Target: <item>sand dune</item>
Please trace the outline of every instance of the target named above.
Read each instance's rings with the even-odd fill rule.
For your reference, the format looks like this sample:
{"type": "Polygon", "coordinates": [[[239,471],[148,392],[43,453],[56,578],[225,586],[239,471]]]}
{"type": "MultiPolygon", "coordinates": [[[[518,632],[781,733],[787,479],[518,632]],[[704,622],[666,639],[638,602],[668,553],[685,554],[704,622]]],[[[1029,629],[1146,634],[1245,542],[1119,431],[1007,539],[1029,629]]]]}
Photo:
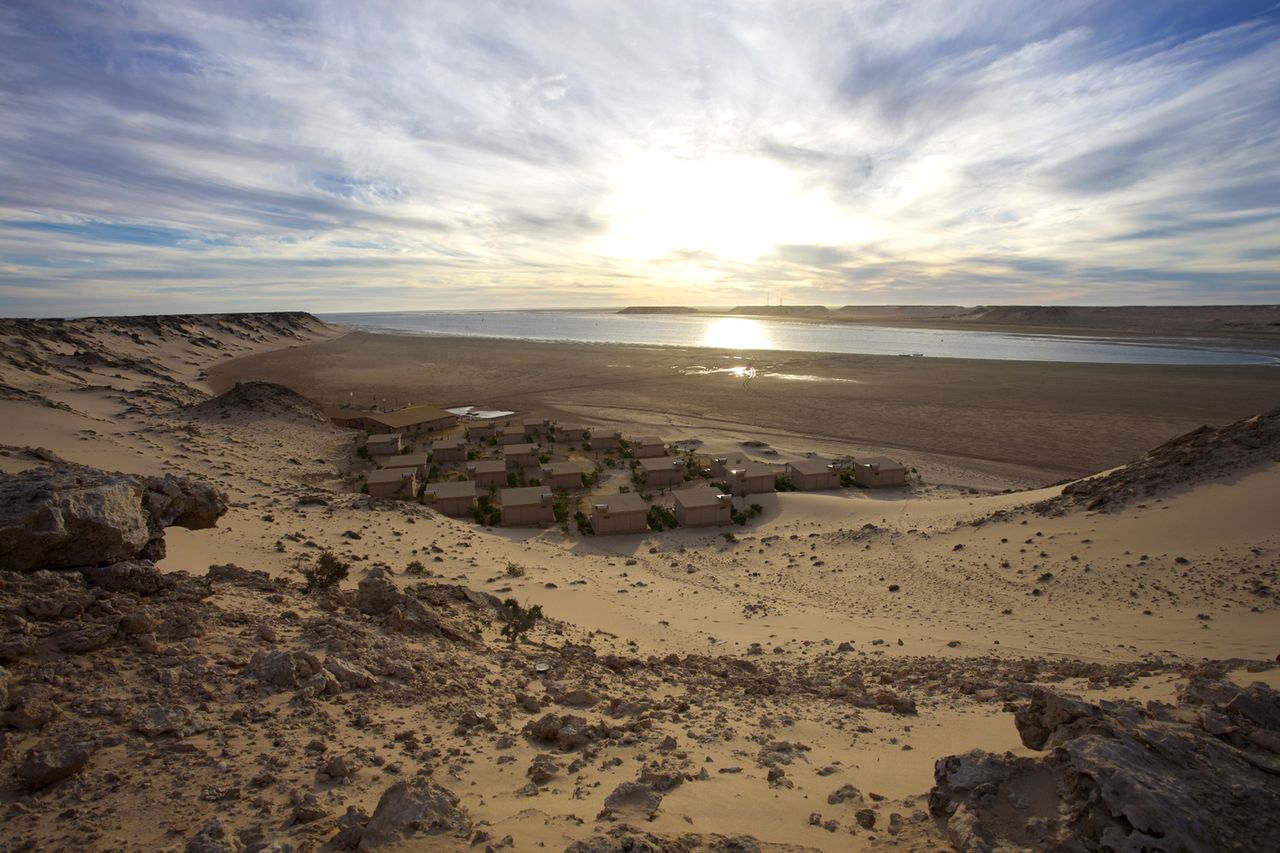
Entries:
{"type": "MultiPolygon", "coordinates": [[[[736,849],[725,838],[750,835],[761,849],[937,849],[962,842],[953,777],[934,779],[939,760],[973,748],[1039,760],[1011,719],[1045,686],[1095,699],[1173,700],[1194,675],[1277,682],[1274,658],[1280,543],[1280,473],[1272,414],[1142,452],[1171,438],[1152,427],[1196,419],[1206,402],[1172,404],[1140,430],[1128,405],[1093,403],[1092,424],[1116,423],[1117,445],[1145,440],[1132,465],[1080,486],[1002,493],[1010,468],[975,471],[955,443],[981,419],[939,418],[946,453],[919,457],[926,482],[904,490],[761,495],[762,513],[745,526],[614,537],[493,529],[443,517],[417,503],[368,498],[351,488],[357,435],[319,420],[309,403],[324,372],[343,390],[400,348],[293,318],[272,333],[252,320],[186,318],[179,323],[27,327],[21,354],[4,363],[0,472],[58,468],[57,457],[130,473],[187,475],[225,491],[227,510],[215,528],[166,530],[161,572],[110,590],[71,572],[0,574],[4,663],[0,757],[11,780],[0,806],[13,847],[256,849],[271,842],[338,850],[395,837],[402,848],[501,845],[613,850],[648,832],[661,849],[736,849]],[[299,573],[327,548],[351,569],[340,590],[302,593],[299,573]],[[506,643],[499,601],[510,596],[547,614],[523,643],[506,643]],[[31,759],[59,743],[84,746],[85,758],[60,781],[30,781],[78,761],[74,754],[31,759]],[[229,378],[277,380],[285,368],[304,381],[290,388],[230,387],[229,378]],[[113,365],[89,364],[86,341],[111,354],[113,365]],[[965,474],[939,487],[934,471],[965,474]]],[[[601,413],[653,407],[668,352],[631,366],[631,382],[593,388],[572,381],[581,348],[503,347],[519,363],[500,376],[495,357],[452,342],[430,360],[476,355],[453,375],[422,378],[426,362],[403,364],[392,384],[417,396],[433,383],[452,395],[439,403],[501,403],[542,412],[601,413]]],[[[813,443],[827,452],[847,444],[836,429],[817,440],[785,426],[780,410],[711,415],[690,403],[688,415],[655,408],[632,420],[726,447],[763,435],[781,460],[813,443]]],[[[1226,699],[1172,715],[1258,730],[1226,699]]],[[[1000,462],[1048,473],[1066,457],[1036,463],[1032,428],[1000,462]]],[[[1024,830],[971,805],[977,830],[1028,843],[1024,830]]],[[[1124,382],[1209,383],[1191,369],[1124,374],[1124,382]]],[[[1267,748],[1196,729],[1212,748],[1266,757],[1267,748]]],[[[1231,371],[1236,404],[1273,380],[1231,371]]],[[[1236,815],[1238,839],[1263,838],[1264,825],[1236,815]]],[[[610,348],[595,363],[635,355],[610,348]]]]}

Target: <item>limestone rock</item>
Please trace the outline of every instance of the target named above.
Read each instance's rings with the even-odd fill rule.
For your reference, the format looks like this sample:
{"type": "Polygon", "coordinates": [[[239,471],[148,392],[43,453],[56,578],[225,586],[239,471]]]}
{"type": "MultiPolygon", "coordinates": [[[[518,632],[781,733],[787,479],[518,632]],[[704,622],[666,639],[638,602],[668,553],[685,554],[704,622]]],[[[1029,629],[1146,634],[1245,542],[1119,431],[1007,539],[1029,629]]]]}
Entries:
{"type": "Polygon", "coordinates": [[[144,479],[76,465],[62,465],[51,469],[36,469],[16,474],[0,474],[0,566],[17,571],[82,567],[163,556],[163,527],[175,525],[195,528],[211,526],[226,509],[225,499],[215,488],[192,479],[169,476],[144,479]]]}
{"type": "Polygon", "coordinates": [[[383,793],[361,836],[358,849],[364,851],[386,846],[420,835],[465,835],[471,831],[470,817],[458,806],[458,798],[450,791],[428,780],[415,779],[411,782],[401,781],[394,784],[383,793]]]}
{"type": "Polygon", "coordinates": [[[1115,702],[1092,703],[1038,688],[1014,719],[1026,746],[1051,750],[1042,757],[999,756],[978,751],[939,760],[929,806],[935,815],[945,818],[949,840],[960,851],[1005,849],[1256,850],[1268,847],[1280,831],[1280,757],[1265,746],[1267,735],[1280,730],[1280,694],[1259,683],[1244,690],[1224,682],[1208,685],[1194,682],[1180,695],[1181,707],[1115,702]],[[1026,797],[1029,790],[1048,797],[1026,797]]]}
{"type": "Polygon", "coordinates": [[[606,797],[602,817],[612,817],[624,814],[639,814],[647,819],[653,819],[664,797],[647,784],[637,781],[621,783],[606,797]]]}
{"type": "Polygon", "coordinates": [[[46,743],[36,746],[27,752],[18,768],[18,776],[31,788],[42,788],[80,772],[88,763],[91,754],[85,745],[74,743],[63,742],[55,744],[46,743]]]}
{"type": "Polygon", "coordinates": [[[144,596],[154,594],[167,586],[166,579],[162,572],[150,560],[124,561],[107,565],[82,567],[78,570],[88,584],[113,592],[125,592],[140,596],[144,596]]]}

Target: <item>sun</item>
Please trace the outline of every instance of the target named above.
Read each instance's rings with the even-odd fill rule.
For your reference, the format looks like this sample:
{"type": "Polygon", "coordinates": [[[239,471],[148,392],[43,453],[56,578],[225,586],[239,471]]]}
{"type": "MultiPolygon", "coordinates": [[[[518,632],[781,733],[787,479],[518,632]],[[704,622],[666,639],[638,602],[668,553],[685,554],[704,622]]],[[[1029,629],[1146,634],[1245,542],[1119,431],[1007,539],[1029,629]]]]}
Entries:
{"type": "Polygon", "coordinates": [[[759,321],[741,318],[719,318],[712,321],[705,330],[701,345],[707,347],[722,349],[746,349],[759,350],[772,349],[773,345],[765,325],[759,321]]]}

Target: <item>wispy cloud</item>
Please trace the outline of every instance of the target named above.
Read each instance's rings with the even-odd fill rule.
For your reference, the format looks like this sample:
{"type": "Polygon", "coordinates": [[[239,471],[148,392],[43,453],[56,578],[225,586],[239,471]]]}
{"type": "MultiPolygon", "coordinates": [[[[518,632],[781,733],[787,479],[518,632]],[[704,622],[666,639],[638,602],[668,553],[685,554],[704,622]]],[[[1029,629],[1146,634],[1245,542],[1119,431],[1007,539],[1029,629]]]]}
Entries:
{"type": "Polygon", "coordinates": [[[11,314],[289,307],[323,310],[758,300],[764,290],[797,302],[1280,302],[1280,8],[1273,3],[945,2],[538,2],[35,2],[0,7],[0,311],[11,314]]]}

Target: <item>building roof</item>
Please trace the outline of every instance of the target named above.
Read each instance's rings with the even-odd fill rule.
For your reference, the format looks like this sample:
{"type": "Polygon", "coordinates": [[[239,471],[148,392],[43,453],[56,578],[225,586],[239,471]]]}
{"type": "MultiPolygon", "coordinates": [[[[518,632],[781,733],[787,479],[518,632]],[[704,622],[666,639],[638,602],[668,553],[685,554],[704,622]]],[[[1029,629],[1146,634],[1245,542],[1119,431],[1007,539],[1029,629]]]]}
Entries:
{"type": "Polygon", "coordinates": [[[677,503],[686,508],[694,508],[720,505],[732,497],[722,493],[717,489],[711,486],[703,484],[692,488],[676,490],[672,493],[677,503]]]}
{"type": "Polygon", "coordinates": [[[484,459],[468,463],[467,469],[475,474],[496,473],[506,473],[506,465],[504,460],[498,459],[484,459]]]}
{"type": "Polygon", "coordinates": [[[372,411],[338,410],[337,418],[354,418],[361,417],[382,425],[390,429],[400,429],[422,423],[440,420],[456,421],[456,415],[439,408],[428,406],[410,406],[395,411],[385,412],[372,411]]]}
{"type": "Polygon", "coordinates": [[[523,426],[528,427],[544,427],[549,426],[550,422],[549,419],[543,418],[527,418],[522,421],[523,426]]]}
{"type": "Polygon", "coordinates": [[[592,510],[600,510],[608,514],[616,514],[636,512],[647,513],[649,506],[637,493],[631,492],[592,498],[592,510]]]}
{"type": "Polygon", "coordinates": [[[750,478],[768,476],[776,476],[776,470],[771,466],[761,463],[748,461],[743,465],[734,467],[730,472],[735,476],[750,478]]]}
{"type": "Polygon", "coordinates": [[[584,469],[581,463],[572,461],[558,461],[542,465],[542,470],[552,475],[557,475],[580,474],[584,473],[584,469]]]}
{"type": "Polygon", "coordinates": [[[521,506],[538,505],[553,499],[553,492],[548,488],[540,486],[501,489],[500,499],[502,506],[521,506]]]}
{"type": "Polygon", "coordinates": [[[392,433],[388,433],[372,434],[368,436],[367,443],[382,443],[400,440],[403,434],[396,432],[392,433]]]}
{"type": "Polygon", "coordinates": [[[411,467],[421,467],[429,464],[428,453],[409,453],[382,457],[378,457],[377,462],[381,467],[391,469],[401,469],[411,467]]]}
{"type": "Polygon", "coordinates": [[[657,457],[655,458],[646,458],[637,460],[646,473],[650,473],[668,470],[676,470],[683,469],[685,462],[680,459],[672,457],[657,457]]]}
{"type": "Polygon", "coordinates": [[[648,446],[656,444],[659,445],[663,445],[664,443],[660,437],[649,435],[647,436],[636,436],[630,439],[630,443],[634,445],[648,446]]]}
{"type": "Polygon", "coordinates": [[[885,457],[856,458],[855,463],[856,464],[880,470],[905,470],[905,465],[885,457]]]}
{"type": "Polygon", "coordinates": [[[586,427],[579,423],[571,422],[557,422],[556,426],[558,431],[582,431],[586,429],[586,427]]]}
{"type": "Polygon", "coordinates": [[[366,483],[377,484],[399,482],[404,482],[416,477],[416,472],[411,470],[399,469],[382,469],[369,472],[366,476],[366,483]]]}
{"type": "Polygon", "coordinates": [[[834,473],[832,463],[819,459],[801,459],[787,463],[792,470],[798,473],[806,475],[823,474],[834,473]]]}
{"type": "Polygon", "coordinates": [[[507,445],[502,449],[505,455],[521,455],[536,454],[540,447],[535,443],[518,443],[507,445]]]}
{"type": "Polygon", "coordinates": [[[474,481],[442,481],[427,483],[425,487],[425,496],[441,499],[460,498],[473,498],[477,495],[474,481]]]}
{"type": "Polygon", "coordinates": [[[432,450],[436,450],[459,449],[465,447],[465,442],[461,439],[439,439],[432,442],[432,450]]]}

